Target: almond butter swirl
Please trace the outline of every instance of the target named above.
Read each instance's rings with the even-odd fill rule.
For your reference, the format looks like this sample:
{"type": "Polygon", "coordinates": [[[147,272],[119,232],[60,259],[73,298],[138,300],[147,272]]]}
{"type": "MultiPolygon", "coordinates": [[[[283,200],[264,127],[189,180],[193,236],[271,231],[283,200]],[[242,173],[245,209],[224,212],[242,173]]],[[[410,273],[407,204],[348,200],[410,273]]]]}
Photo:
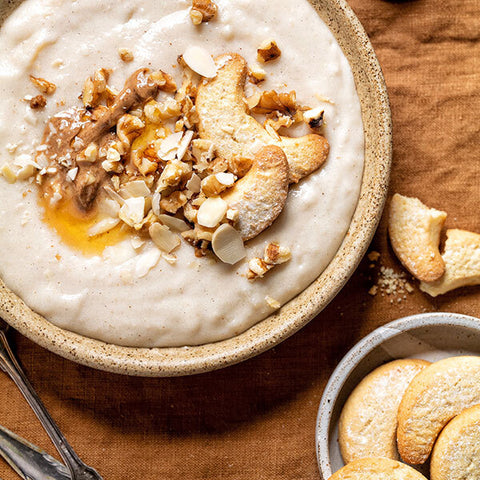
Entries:
{"type": "Polygon", "coordinates": [[[88,212],[93,208],[99,189],[109,183],[109,176],[99,163],[88,159],[85,155],[88,146],[94,144],[100,149],[118,140],[118,135],[111,130],[127,112],[140,106],[157,95],[162,86],[152,78],[148,69],[144,68],[138,70],[128,78],[122,91],[113,99],[113,103],[108,107],[102,106],[82,108],[71,108],[52,117],[47,124],[44,134],[43,143],[45,147],[39,155],[45,156],[48,160],[48,166],[57,170],[49,174],[48,168],[46,177],[42,183],[42,187],[47,196],[52,199],[55,194],[61,195],[65,199],[72,198],[79,209],[84,212],[88,212]],[[67,181],[67,171],[78,168],[74,181],[67,181]]]}

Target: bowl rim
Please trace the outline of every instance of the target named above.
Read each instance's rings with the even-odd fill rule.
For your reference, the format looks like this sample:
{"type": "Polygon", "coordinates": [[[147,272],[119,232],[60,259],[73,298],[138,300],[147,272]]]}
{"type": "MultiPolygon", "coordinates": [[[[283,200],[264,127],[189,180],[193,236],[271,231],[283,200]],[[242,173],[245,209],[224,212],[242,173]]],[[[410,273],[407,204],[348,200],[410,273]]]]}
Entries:
{"type": "Polygon", "coordinates": [[[448,326],[468,328],[474,330],[480,331],[480,319],[472,316],[448,312],[433,312],[412,315],[398,319],[377,328],[354,345],[345,355],[332,373],[323,392],[317,413],[315,432],[315,443],[317,462],[321,478],[327,480],[332,474],[330,463],[330,431],[332,423],[332,415],[337,403],[338,397],[350,376],[364,358],[386,341],[411,330],[426,327],[448,326]],[[327,441],[321,440],[326,438],[327,441]]]}
{"type": "MultiPolygon", "coordinates": [[[[346,0],[308,0],[319,14],[319,7],[330,13],[334,12],[343,29],[353,36],[354,44],[361,54],[359,60],[362,74],[367,76],[368,90],[376,102],[379,137],[375,153],[371,153],[371,161],[374,166],[373,180],[367,185],[364,169],[361,194],[349,229],[337,253],[328,266],[311,285],[281,308],[279,312],[273,314],[237,336],[223,341],[192,347],[144,348],[119,346],[88,338],[55,326],[27,307],[23,301],[10,291],[0,279],[0,315],[14,328],[31,340],[51,351],[75,362],[98,369],[115,373],[140,376],[180,376],[207,372],[238,363],[266,351],[292,335],[314,318],[338,293],[356,269],[367,249],[379,223],[387,195],[392,157],[392,129],[390,105],[382,70],[366,32],[346,0]]],[[[329,21],[321,15],[337,39],[338,35],[329,21]]],[[[365,105],[362,101],[362,115],[365,124],[365,105]]],[[[353,60],[348,58],[354,71],[353,60]]],[[[340,44],[346,55],[345,46],[340,44]]]]}

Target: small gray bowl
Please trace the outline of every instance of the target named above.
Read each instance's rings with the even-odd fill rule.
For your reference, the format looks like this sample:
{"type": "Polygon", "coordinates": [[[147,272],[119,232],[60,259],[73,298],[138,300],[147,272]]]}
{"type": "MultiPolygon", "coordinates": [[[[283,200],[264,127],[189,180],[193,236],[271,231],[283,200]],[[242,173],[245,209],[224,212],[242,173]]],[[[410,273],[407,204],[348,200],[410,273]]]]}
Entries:
{"type": "Polygon", "coordinates": [[[317,459],[322,479],[326,480],[336,471],[344,466],[338,442],[338,422],[343,406],[351,392],[366,375],[381,365],[392,360],[402,358],[419,358],[431,361],[436,361],[453,355],[480,355],[480,319],[463,315],[450,313],[429,313],[402,318],[377,329],[362,340],[346,354],[333,373],[326,387],[320,403],[316,426],[316,443],[317,459]]]}

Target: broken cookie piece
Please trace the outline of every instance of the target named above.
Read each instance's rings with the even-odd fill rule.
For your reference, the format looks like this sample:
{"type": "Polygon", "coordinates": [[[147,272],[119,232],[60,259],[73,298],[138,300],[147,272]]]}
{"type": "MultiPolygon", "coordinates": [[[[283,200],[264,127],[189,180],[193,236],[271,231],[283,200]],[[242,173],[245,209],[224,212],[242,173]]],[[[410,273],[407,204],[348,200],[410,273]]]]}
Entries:
{"type": "Polygon", "coordinates": [[[439,251],[440,235],[447,213],[427,207],[418,199],[395,194],[392,200],[389,219],[389,233],[392,246],[398,258],[409,272],[421,281],[432,282],[441,278],[445,271],[445,264],[439,251]]]}
{"type": "Polygon", "coordinates": [[[435,282],[421,282],[420,289],[425,292],[434,297],[455,289],[466,286],[480,285],[480,234],[462,230],[453,229],[447,231],[447,239],[445,245],[445,250],[442,256],[445,266],[445,273],[443,277],[435,282]]]}

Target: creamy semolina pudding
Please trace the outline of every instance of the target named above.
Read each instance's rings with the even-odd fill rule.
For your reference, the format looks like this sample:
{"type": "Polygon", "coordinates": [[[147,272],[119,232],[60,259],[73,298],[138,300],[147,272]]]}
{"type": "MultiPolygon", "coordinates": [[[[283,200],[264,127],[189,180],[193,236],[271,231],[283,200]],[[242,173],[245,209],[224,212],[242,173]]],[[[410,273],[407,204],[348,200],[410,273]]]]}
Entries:
{"type": "Polygon", "coordinates": [[[5,21],[0,36],[0,277],[27,305],[59,327],[114,344],[145,347],[197,345],[233,337],[268,316],[308,286],[328,266],[344,239],[358,200],[363,171],[364,141],[361,113],[351,69],[332,34],[307,1],[271,0],[194,0],[172,0],[106,1],[27,0],[5,21]]]}

